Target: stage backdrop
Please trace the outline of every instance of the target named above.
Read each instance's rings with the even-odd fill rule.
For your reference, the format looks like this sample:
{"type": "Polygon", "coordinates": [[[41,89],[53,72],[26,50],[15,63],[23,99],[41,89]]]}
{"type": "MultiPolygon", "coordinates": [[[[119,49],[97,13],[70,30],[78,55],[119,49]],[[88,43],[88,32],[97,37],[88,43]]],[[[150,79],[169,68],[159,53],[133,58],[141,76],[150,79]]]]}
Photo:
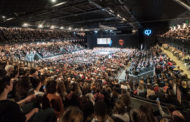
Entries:
{"type": "Polygon", "coordinates": [[[93,49],[95,47],[117,47],[126,48],[124,47],[133,48],[139,48],[140,44],[139,39],[139,37],[137,33],[135,34],[126,34],[118,35],[114,33],[106,33],[108,34],[102,33],[98,33],[90,32],[88,33],[87,34],[87,40],[88,48],[93,49]],[[102,45],[98,44],[97,43],[97,39],[100,38],[111,38],[111,44],[105,44],[107,45],[100,44],[102,45]]]}

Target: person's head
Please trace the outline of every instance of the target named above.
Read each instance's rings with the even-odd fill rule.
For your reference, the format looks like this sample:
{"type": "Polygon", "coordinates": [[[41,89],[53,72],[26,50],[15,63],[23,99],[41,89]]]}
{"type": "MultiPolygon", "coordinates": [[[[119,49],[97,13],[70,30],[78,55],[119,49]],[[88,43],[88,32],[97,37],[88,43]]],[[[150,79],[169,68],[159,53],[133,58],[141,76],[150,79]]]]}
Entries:
{"type": "Polygon", "coordinates": [[[15,89],[16,87],[16,94],[18,98],[20,98],[28,96],[30,93],[31,91],[32,93],[32,85],[30,81],[30,78],[28,77],[20,77],[17,83],[16,84],[15,89]]]}
{"type": "Polygon", "coordinates": [[[33,89],[39,90],[41,88],[41,84],[42,85],[40,80],[36,78],[32,77],[30,77],[30,79],[33,89]]]}
{"type": "Polygon", "coordinates": [[[126,112],[125,109],[125,103],[124,105],[123,101],[119,100],[117,100],[114,107],[114,112],[118,114],[124,114],[126,112]]]}
{"type": "Polygon", "coordinates": [[[14,66],[12,65],[7,65],[5,68],[5,69],[7,72],[7,73],[11,74],[14,70],[14,66]]]}
{"type": "MultiPolygon", "coordinates": [[[[144,105],[141,105],[139,109],[142,115],[146,115],[143,117],[147,118],[145,119],[149,121],[147,122],[155,122],[156,121],[154,115],[153,114],[153,110],[151,105],[147,104],[142,104],[144,105]]],[[[143,118],[142,117],[142,119],[143,119],[143,118]]]]}
{"type": "Polygon", "coordinates": [[[11,81],[9,77],[4,77],[0,78],[0,96],[3,92],[7,92],[7,95],[11,90],[12,92],[13,87],[13,83],[11,81]]]}
{"type": "Polygon", "coordinates": [[[64,112],[62,122],[83,122],[83,114],[81,110],[77,107],[68,107],[70,108],[66,108],[68,109],[64,112]]]}
{"type": "Polygon", "coordinates": [[[125,106],[129,107],[131,103],[130,95],[128,94],[124,94],[120,96],[122,97],[120,98],[125,105],[125,106]]]}
{"type": "Polygon", "coordinates": [[[30,68],[30,75],[34,75],[32,74],[38,75],[38,73],[36,69],[32,68],[31,70],[30,68]]]}
{"type": "Polygon", "coordinates": [[[57,81],[57,91],[63,98],[64,92],[66,92],[66,88],[65,85],[63,81],[57,81]]]}
{"type": "Polygon", "coordinates": [[[106,105],[103,101],[99,101],[95,103],[94,110],[95,115],[98,121],[103,122],[104,122],[105,118],[107,114],[107,110],[106,105]]]}
{"type": "Polygon", "coordinates": [[[84,122],[88,117],[92,117],[92,116],[94,112],[94,110],[93,103],[86,97],[82,97],[82,101],[81,110],[82,110],[84,115],[83,114],[84,118],[84,122]]]}
{"type": "Polygon", "coordinates": [[[176,110],[176,107],[173,105],[168,105],[167,107],[169,112],[171,112],[171,113],[176,110]]]}
{"type": "Polygon", "coordinates": [[[57,89],[57,85],[56,81],[52,80],[48,80],[46,86],[46,92],[49,93],[53,93],[51,94],[56,93],[57,89]]]}
{"type": "Polygon", "coordinates": [[[130,113],[131,122],[140,122],[140,114],[139,110],[135,109],[133,109],[130,113]]]}

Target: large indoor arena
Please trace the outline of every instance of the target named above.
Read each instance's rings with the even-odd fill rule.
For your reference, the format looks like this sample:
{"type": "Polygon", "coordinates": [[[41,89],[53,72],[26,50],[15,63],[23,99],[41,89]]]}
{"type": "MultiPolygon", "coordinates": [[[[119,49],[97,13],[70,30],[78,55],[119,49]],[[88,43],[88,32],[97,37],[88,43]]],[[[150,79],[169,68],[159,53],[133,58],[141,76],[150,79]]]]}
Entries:
{"type": "Polygon", "coordinates": [[[0,0],[0,122],[190,122],[190,0],[0,0]]]}

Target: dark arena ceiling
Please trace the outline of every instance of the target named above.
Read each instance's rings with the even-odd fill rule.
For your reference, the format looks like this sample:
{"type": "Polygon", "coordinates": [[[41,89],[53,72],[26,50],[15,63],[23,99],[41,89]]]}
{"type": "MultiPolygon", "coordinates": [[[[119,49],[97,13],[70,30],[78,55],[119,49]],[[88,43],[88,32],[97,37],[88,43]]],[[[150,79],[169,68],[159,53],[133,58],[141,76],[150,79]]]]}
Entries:
{"type": "MultiPolygon", "coordinates": [[[[148,27],[152,27],[158,30],[166,31],[169,27],[169,23],[179,17],[182,19],[185,19],[189,17],[188,9],[181,5],[175,0],[54,0],[57,1],[53,3],[52,0],[0,0],[0,26],[13,27],[21,27],[23,23],[28,22],[32,28],[36,28],[38,24],[43,24],[47,28],[53,25],[58,27],[63,26],[63,27],[82,28],[90,29],[99,28],[103,26],[113,27],[119,30],[124,30],[129,33],[131,30],[136,29],[148,27]]],[[[176,0],[181,1],[187,5],[190,5],[190,0],[176,0]]]]}

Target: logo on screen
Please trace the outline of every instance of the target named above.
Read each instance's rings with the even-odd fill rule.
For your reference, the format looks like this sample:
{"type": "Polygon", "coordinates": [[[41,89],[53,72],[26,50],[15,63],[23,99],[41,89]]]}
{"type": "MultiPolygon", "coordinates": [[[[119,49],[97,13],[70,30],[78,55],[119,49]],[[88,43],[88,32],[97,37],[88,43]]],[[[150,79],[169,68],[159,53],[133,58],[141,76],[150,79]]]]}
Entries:
{"type": "Polygon", "coordinates": [[[122,46],[124,45],[124,40],[120,39],[119,41],[119,45],[122,46]]]}
{"type": "Polygon", "coordinates": [[[144,33],[146,36],[150,36],[152,34],[152,30],[151,29],[148,29],[144,30],[144,33]]]}

